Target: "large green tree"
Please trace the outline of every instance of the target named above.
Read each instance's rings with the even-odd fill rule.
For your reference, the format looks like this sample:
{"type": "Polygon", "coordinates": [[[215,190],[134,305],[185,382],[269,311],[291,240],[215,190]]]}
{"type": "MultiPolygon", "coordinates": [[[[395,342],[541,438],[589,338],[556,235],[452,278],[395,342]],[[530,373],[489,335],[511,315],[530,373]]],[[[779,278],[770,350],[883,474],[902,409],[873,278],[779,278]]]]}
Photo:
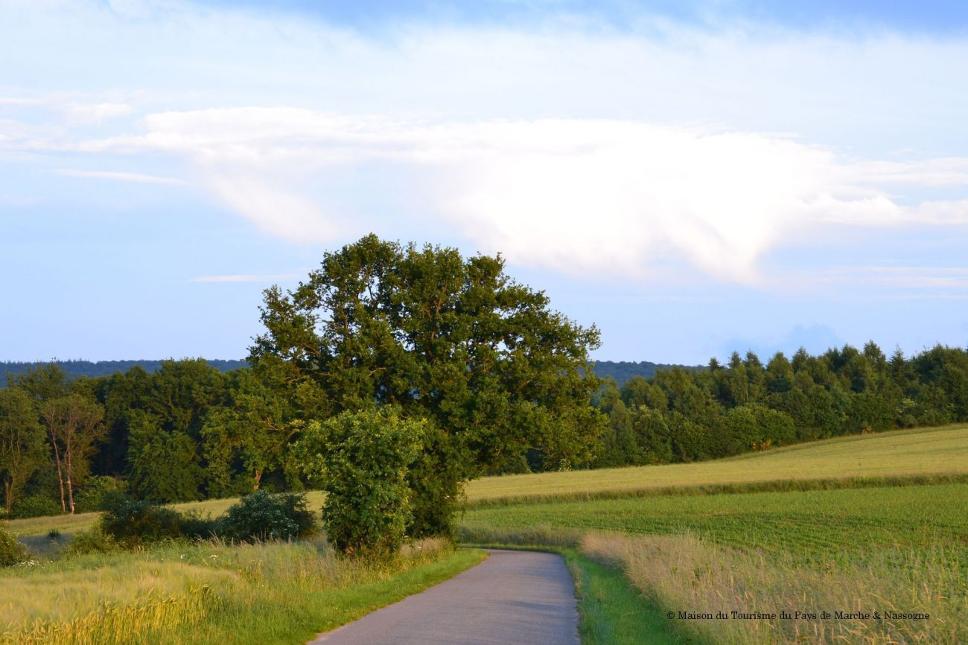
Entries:
{"type": "Polygon", "coordinates": [[[0,388],[0,479],[3,483],[4,502],[7,512],[11,511],[14,501],[28,480],[47,460],[48,452],[43,429],[40,425],[35,407],[29,395],[19,388],[0,388]]]}
{"type": "Polygon", "coordinates": [[[598,329],[581,327],[550,308],[547,295],[515,282],[506,273],[503,258],[480,255],[464,259],[455,248],[405,246],[370,235],[325,256],[321,266],[294,290],[284,294],[277,286],[266,291],[261,317],[267,332],[258,337],[251,351],[251,364],[281,358],[318,384],[333,412],[365,408],[375,403],[399,405],[407,415],[430,418],[449,437],[451,453],[470,456],[465,474],[568,467],[589,463],[594,456],[605,419],[589,405],[596,383],[588,368],[587,353],[599,343],[598,329]]]}
{"type": "Polygon", "coordinates": [[[88,473],[91,457],[96,442],[103,436],[105,428],[103,424],[104,412],[102,407],[94,401],[79,394],[71,394],[46,401],[41,408],[41,418],[46,428],[53,453],[60,493],[62,510],[71,513],[75,511],[74,491],[88,473]]]}

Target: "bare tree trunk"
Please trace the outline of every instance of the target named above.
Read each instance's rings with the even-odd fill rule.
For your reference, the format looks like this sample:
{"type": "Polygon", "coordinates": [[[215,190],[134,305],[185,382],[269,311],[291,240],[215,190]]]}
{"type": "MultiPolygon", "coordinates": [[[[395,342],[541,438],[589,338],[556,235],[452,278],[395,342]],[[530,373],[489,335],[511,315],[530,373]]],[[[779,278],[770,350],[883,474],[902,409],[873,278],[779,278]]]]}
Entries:
{"type": "Polygon", "coordinates": [[[261,479],[263,475],[263,469],[256,469],[254,473],[254,480],[253,491],[258,491],[260,487],[261,483],[261,479]]]}
{"type": "Polygon", "coordinates": [[[12,500],[13,484],[12,479],[4,482],[5,508],[8,514],[9,514],[12,509],[13,498],[12,500]]]}
{"type": "Polygon", "coordinates": [[[62,512],[66,513],[67,509],[66,505],[63,475],[63,471],[59,451],[57,444],[56,437],[52,429],[50,433],[53,448],[58,480],[62,512]]]}
{"type": "Polygon", "coordinates": [[[71,477],[72,465],[70,446],[68,446],[66,450],[66,485],[68,497],[69,514],[75,514],[75,507],[71,477]]]}

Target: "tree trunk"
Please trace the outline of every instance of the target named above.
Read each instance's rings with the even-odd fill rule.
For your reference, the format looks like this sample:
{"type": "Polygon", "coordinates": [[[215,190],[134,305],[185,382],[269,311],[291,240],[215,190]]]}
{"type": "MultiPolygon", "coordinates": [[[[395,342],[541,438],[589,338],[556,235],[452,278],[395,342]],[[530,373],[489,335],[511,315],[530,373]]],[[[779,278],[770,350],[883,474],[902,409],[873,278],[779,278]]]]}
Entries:
{"type": "Polygon", "coordinates": [[[263,474],[263,469],[256,469],[254,473],[254,480],[253,491],[258,491],[260,487],[261,483],[261,478],[263,474]]]}
{"type": "Polygon", "coordinates": [[[65,498],[64,482],[63,477],[63,471],[59,451],[54,433],[51,431],[50,435],[54,453],[61,502],[62,512],[67,513],[67,508],[65,498]]]}
{"type": "Polygon", "coordinates": [[[69,447],[66,453],[66,467],[65,471],[66,475],[66,484],[68,499],[69,513],[74,514],[75,512],[75,508],[72,483],[71,474],[72,466],[71,455],[69,447]]]}
{"type": "Polygon", "coordinates": [[[4,482],[5,508],[8,514],[11,512],[12,508],[13,501],[12,497],[13,493],[13,484],[12,479],[4,482]]]}

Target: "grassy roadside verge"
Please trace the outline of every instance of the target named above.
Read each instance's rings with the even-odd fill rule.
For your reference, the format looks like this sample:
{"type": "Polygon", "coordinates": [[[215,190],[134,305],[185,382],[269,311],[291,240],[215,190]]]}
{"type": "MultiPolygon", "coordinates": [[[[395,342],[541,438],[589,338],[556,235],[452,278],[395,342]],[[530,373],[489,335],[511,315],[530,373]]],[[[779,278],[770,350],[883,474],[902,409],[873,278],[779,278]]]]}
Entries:
{"type": "Polygon", "coordinates": [[[550,532],[539,530],[534,532],[475,532],[467,546],[472,547],[536,551],[556,553],[564,558],[574,582],[579,614],[579,634],[583,645],[638,645],[644,642],[659,645],[677,645],[702,642],[678,632],[661,609],[631,584],[620,567],[597,561],[583,553],[580,547],[581,538],[579,534],[565,531],[550,532]]]}
{"type": "Polygon", "coordinates": [[[427,540],[406,551],[397,562],[385,565],[337,558],[325,544],[308,542],[229,545],[218,543],[173,543],[143,551],[91,554],[0,571],[0,643],[204,643],[299,643],[442,581],[480,562],[486,556],[481,550],[457,549],[439,540],[427,540]]]}

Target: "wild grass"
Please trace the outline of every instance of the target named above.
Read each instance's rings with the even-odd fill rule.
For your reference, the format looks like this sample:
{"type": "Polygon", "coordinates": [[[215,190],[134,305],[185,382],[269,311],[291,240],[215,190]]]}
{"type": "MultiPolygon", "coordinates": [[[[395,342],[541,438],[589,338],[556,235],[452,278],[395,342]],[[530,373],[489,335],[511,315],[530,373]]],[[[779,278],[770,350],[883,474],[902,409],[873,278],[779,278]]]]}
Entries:
{"type": "Polygon", "coordinates": [[[634,585],[672,615],[670,620],[686,634],[720,643],[854,642],[859,643],[962,643],[968,641],[968,605],[957,553],[943,548],[887,550],[874,553],[855,564],[831,561],[808,567],[796,560],[721,547],[689,535],[638,537],[588,534],[580,545],[583,554],[621,568],[634,585]],[[732,611],[772,615],[767,618],[737,618],[732,611]],[[897,619],[891,613],[921,614],[927,618],[897,619]],[[727,619],[703,617],[723,612],[727,619]],[[837,618],[837,610],[856,617],[837,618]],[[792,618],[779,617],[780,610],[788,612],[792,618]],[[822,619],[821,611],[830,613],[832,618],[822,619]],[[685,611],[701,618],[688,618],[685,611]]]}
{"type": "Polygon", "coordinates": [[[340,559],[323,543],[313,542],[231,545],[215,541],[195,544],[173,543],[148,550],[86,555],[0,571],[0,643],[108,643],[121,642],[168,643],[193,642],[261,643],[302,641],[444,579],[482,559],[481,551],[451,549],[444,541],[427,540],[406,551],[397,562],[379,564],[340,559]]]}

